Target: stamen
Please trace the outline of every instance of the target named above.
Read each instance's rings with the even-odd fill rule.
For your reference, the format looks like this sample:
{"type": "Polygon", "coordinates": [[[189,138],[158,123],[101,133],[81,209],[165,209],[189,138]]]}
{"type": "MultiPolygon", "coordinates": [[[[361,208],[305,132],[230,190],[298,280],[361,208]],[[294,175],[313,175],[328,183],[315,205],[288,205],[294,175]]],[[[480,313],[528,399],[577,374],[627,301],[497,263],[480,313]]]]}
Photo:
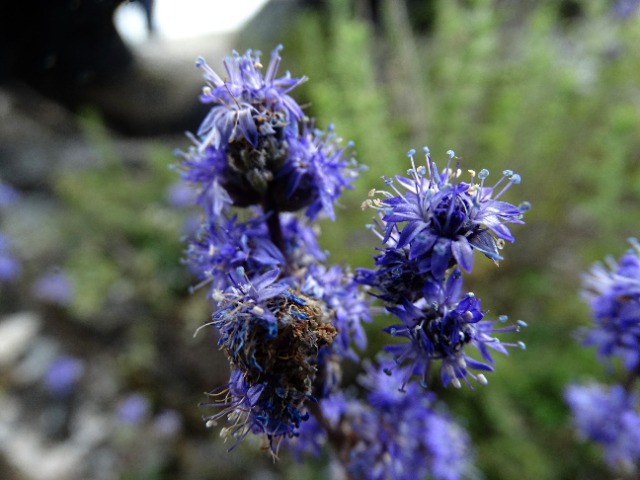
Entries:
{"type": "MultiPolygon", "coordinates": [[[[502,189],[499,193],[494,196],[494,199],[497,199],[503,195],[513,184],[517,184],[521,183],[521,179],[520,175],[512,173],[510,170],[504,171],[511,173],[509,181],[502,189]]],[[[504,178],[507,178],[507,176],[503,176],[494,186],[494,190],[501,183],[504,178]]]]}

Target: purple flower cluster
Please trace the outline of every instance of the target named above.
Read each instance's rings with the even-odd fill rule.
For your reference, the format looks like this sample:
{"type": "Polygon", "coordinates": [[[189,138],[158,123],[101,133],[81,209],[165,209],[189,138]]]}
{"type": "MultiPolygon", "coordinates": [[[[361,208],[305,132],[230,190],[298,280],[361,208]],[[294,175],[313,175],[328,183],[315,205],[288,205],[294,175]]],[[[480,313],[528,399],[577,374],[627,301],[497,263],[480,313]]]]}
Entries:
{"type": "Polygon", "coordinates": [[[614,469],[629,472],[634,470],[640,461],[640,415],[637,410],[637,397],[626,391],[620,384],[609,387],[594,383],[589,385],[572,385],[567,388],[565,394],[566,400],[572,410],[574,423],[583,438],[599,443],[604,450],[605,458],[609,466],[614,469]]]}
{"type": "Polygon", "coordinates": [[[226,77],[221,77],[200,58],[198,62],[207,83],[200,100],[213,106],[192,140],[195,144],[186,152],[179,152],[183,159],[179,167],[183,179],[196,189],[195,202],[203,208],[205,214],[198,234],[189,244],[186,261],[203,286],[207,284],[214,309],[210,325],[217,329],[219,346],[227,355],[231,368],[230,382],[221,390],[212,392],[211,406],[221,409],[205,419],[212,426],[222,417],[232,419],[234,427],[223,431],[239,441],[250,432],[264,435],[274,455],[282,439],[297,434],[301,424],[308,416],[306,406],[334,390],[340,377],[339,360],[346,357],[357,358],[352,345],[366,347],[361,322],[370,320],[364,294],[360,294],[349,270],[327,264],[327,255],[317,244],[318,229],[312,223],[322,214],[334,218],[334,202],[358,175],[360,168],[348,154],[331,126],[327,132],[317,129],[289,93],[305,78],[277,77],[280,47],[273,51],[264,75],[259,54],[250,51],[225,59],[226,77]]]}
{"type": "Polygon", "coordinates": [[[298,453],[318,454],[322,446],[327,440],[326,429],[341,437],[339,453],[351,478],[370,480],[425,478],[429,473],[433,479],[452,480],[462,478],[470,469],[472,462],[472,451],[467,433],[445,413],[434,409],[435,396],[427,394],[416,382],[403,387],[405,373],[400,369],[389,370],[393,367],[388,360],[381,359],[379,366],[368,365],[360,383],[369,391],[365,400],[360,400],[337,393],[321,402],[321,414],[304,424],[300,437],[291,443],[291,448],[298,453]],[[321,422],[329,425],[328,429],[322,427],[321,422]]]}
{"type": "Polygon", "coordinates": [[[622,384],[614,384],[610,387],[594,384],[586,386],[571,385],[566,388],[565,396],[571,410],[575,426],[582,437],[602,445],[606,461],[612,469],[624,472],[635,472],[640,461],[640,404],[632,389],[640,373],[640,245],[636,239],[629,239],[633,247],[617,262],[611,257],[607,258],[606,264],[596,263],[588,274],[583,275],[583,296],[591,308],[593,322],[589,329],[582,329],[585,345],[597,347],[598,357],[608,368],[608,373],[614,373],[614,365],[620,365],[626,370],[626,377],[622,384]]]}
{"type": "Polygon", "coordinates": [[[524,344],[501,343],[494,334],[517,331],[523,322],[508,326],[496,326],[504,317],[491,321],[485,320],[479,301],[472,292],[462,293],[462,271],[472,271],[474,250],[479,251],[496,263],[503,258],[499,253],[506,241],[515,241],[506,223],[521,224],[523,214],[530,206],[526,202],[517,207],[499,199],[512,185],[520,183],[520,176],[507,170],[495,185],[484,185],[490,172],[483,170],[477,175],[472,170],[470,183],[462,181],[458,165],[451,165],[456,156],[451,150],[446,168],[440,171],[425,146],[426,165],[416,167],[413,157],[416,151],[410,150],[411,168],[407,177],[395,177],[400,189],[391,178],[384,179],[388,189],[370,191],[371,198],[362,206],[377,209],[378,216],[371,228],[383,242],[384,248],[375,258],[376,269],[359,269],[357,278],[360,283],[374,287],[376,295],[386,303],[387,310],[402,321],[384,330],[393,336],[406,338],[407,342],[386,347],[399,364],[411,364],[409,375],[419,375],[425,384],[435,361],[440,362],[440,375],[443,385],[451,384],[457,387],[469,377],[486,384],[484,374],[473,375],[468,369],[491,371],[493,361],[488,349],[507,354],[507,348],[524,344]],[[479,350],[484,362],[471,358],[463,348],[471,344],[479,350]]]}
{"type": "Polygon", "coordinates": [[[208,83],[201,96],[202,102],[214,104],[193,140],[194,146],[186,152],[179,152],[183,157],[183,178],[197,185],[199,190],[198,200],[209,214],[217,215],[231,205],[239,207],[259,205],[266,211],[297,211],[306,207],[306,214],[312,221],[322,211],[333,219],[333,203],[358,175],[359,168],[339,144],[340,140],[331,127],[325,132],[314,127],[313,121],[306,118],[301,108],[288,93],[307,78],[276,77],[281,59],[279,47],[272,52],[270,62],[263,76],[259,53],[249,51],[242,56],[236,53],[224,61],[226,77],[222,78],[201,58],[197,64],[204,72],[204,78],[208,83]]]}
{"type": "Polygon", "coordinates": [[[586,334],[585,344],[597,346],[599,358],[608,360],[615,356],[622,359],[625,368],[631,372],[640,368],[640,244],[632,238],[632,248],[617,262],[611,258],[607,258],[607,265],[599,263],[593,266],[590,273],[583,276],[584,289],[583,296],[592,308],[593,325],[586,334]]]}
{"type": "Polygon", "coordinates": [[[377,479],[433,478],[447,480],[459,479],[471,468],[469,437],[436,403],[435,396],[424,388],[434,365],[438,365],[442,384],[459,386],[470,378],[486,384],[486,378],[469,370],[492,371],[491,350],[507,354],[507,347],[523,345],[499,342],[497,334],[517,331],[522,323],[506,326],[506,317],[488,321],[474,293],[463,293],[462,272],[471,270],[476,249],[497,263],[503,243],[515,241],[506,224],[519,224],[528,204],[517,207],[500,199],[521,177],[507,170],[494,186],[485,185],[487,170],[463,183],[451,152],[447,168],[440,172],[427,154],[427,166],[416,167],[412,157],[408,176],[385,181],[389,190],[374,191],[367,204],[379,212],[373,228],[384,244],[374,270],[358,269],[354,275],[348,267],[328,264],[328,254],[319,247],[316,220],[322,215],[334,219],[334,203],[360,170],[330,126],[327,132],[318,130],[289,93],[306,78],[277,77],[280,47],[274,51],[263,75],[259,55],[250,51],[225,59],[226,77],[221,77],[202,60],[197,61],[208,83],[200,99],[212,106],[187,152],[178,152],[182,159],[179,168],[183,179],[195,189],[195,203],[205,211],[198,234],[188,244],[186,261],[213,303],[213,314],[204,327],[213,327],[231,368],[229,382],[210,392],[208,427],[226,421],[222,434],[238,443],[250,434],[259,434],[274,456],[285,443],[298,453],[318,454],[324,444],[330,443],[350,478],[377,479]],[[367,347],[363,323],[371,320],[372,311],[367,290],[385,302],[387,310],[398,319],[384,331],[406,341],[387,346],[375,365],[367,363],[360,384],[366,391],[365,398],[339,388],[344,360],[359,362],[358,352],[367,347]],[[469,356],[469,345],[479,352],[481,361],[469,356]]]}

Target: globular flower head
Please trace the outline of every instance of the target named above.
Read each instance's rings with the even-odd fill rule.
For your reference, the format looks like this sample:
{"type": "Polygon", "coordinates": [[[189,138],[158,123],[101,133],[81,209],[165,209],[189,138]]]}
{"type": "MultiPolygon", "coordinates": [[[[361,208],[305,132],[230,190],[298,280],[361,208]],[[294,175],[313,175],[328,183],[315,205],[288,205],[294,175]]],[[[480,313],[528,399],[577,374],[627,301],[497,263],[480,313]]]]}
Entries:
{"type": "Polygon", "coordinates": [[[518,207],[498,199],[513,185],[520,183],[520,176],[510,171],[503,172],[503,177],[493,186],[484,185],[489,172],[483,169],[478,175],[471,171],[471,179],[468,183],[461,180],[461,172],[451,164],[456,155],[450,150],[448,166],[440,172],[425,146],[427,162],[425,166],[416,167],[413,158],[415,151],[408,152],[412,166],[407,177],[398,176],[394,179],[384,179],[389,190],[372,190],[371,196],[382,195],[382,199],[368,200],[364,205],[376,208],[380,214],[379,234],[385,246],[383,253],[376,258],[376,264],[381,267],[381,282],[375,282],[375,278],[368,279],[385,294],[384,288],[389,282],[389,274],[402,282],[407,276],[410,282],[417,274],[422,276],[429,274],[437,279],[442,278],[447,270],[457,264],[467,272],[471,270],[473,263],[473,250],[478,250],[496,262],[502,259],[499,252],[506,240],[513,243],[514,239],[506,223],[521,224],[523,212],[530,207],[525,203],[518,207]],[[398,257],[405,257],[412,266],[404,268],[395,266],[398,257]]]}
{"type": "Polygon", "coordinates": [[[289,142],[289,157],[283,166],[275,175],[274,192],[279,193],[283,198],[274,200],[276,204],[284,206],[283,210],[296,210],[307,207],[306,214],[312,221],[323,210],[331,219],[335,219],[333,205],[345,188],[349,188],[361,169],[353,159],[346,156],[346,148],[340,146],[340,140],[335,133],[331,124],[327,132],[314,128],[313,122],[305,122],[300,136],[289,142]]]}
{"type": "Polygon", "coordinates": [[[201,281],[210,283],[210,296],[217,290],[224,291],[234,284],[231,273],[240,268],[250,277],[262,274],[270,270],[281,268],[285,261],[282,253],[269,238],[264,215],[244,222],[238,221],[238,217],[235,215],[229,218],[218,216],[217,221],[203,225],[197,237],[191,241],[187,253],[187,261],[192,270],[199,277],[201,281]]]}
{"type": "Polygon", "coordinates": [[[326,133],[314,127],[314,122],[305,117],[299,105],[287,93],[305,79],[292,79],[288,74],[284,77],[276,78],[280,57],[278,48],[273,53],[267,70],[263,77],[259,54],[249,51],[244,55],[235,54],[225,60],[226,76],[224,80],[202,60],[197,63],[203,69],[209,85],[203,90],[202,101],[214,105],[195,136],[190,136],[194,144],[187,152],[176,152],[184,158],[181,165],[183,179],[197,185],[199,190],[198,202],[204,206],[209,216],[216,216],[233,205],[237,207],[260,205],[267,211],[285,212],[306,209],[307,216],[312,220],[322,211],[333,219],[333,205],[344,188],[349,188],[360,169],[346,152],[350,144],[343,148],[331,125],[326,133]]]}
{"type": "Polygon", "coordinates": [[[198,59],[197,66],[203,69],[208,86],[204,88],[201,97],[202,103],[214,103],[213,107],[201,125],[198,134],[201,138],[204,147],[211,145],[215,148],[224,147],[233,141],[244,141],[254,147],[258,146],[259,135],[271,134],[277,137],[283,129],[296,129],[296,121],[302,120],[304,114],[300,107],[288,93],[307,78],[293,78],[287,73],[284,77],[276,78],[281,60],[279,53],[283,47],[279,46],[272,52],[270,62],[264,75],[262,73],[262,65],[260,61],[260,53],[249,50],[242,56],[235,52],[224,60],[225,78],[220,77],[202,58],[198,59]]]}
{"type": "Polygon", "coordinates": [[[631,240],[633,247],[617,262],[609,258],[606,266],[599,263],[594,265],[589,274],[584,275],[583,280],[584,287],[583,296],[590,303],[594,325],[586,334],[586,344],[597,346],[599,356],[605,360],[615,356],[622,358],[624,366],[632,372],[640,366],[640,244],[635,240],[631,240]]]}
{"type": "Polygon", "coordinates": [[[571,409],[574,424],[582,437],[600,444],[604,450],[605,458],[611,468],[627,472],[635,471],[640,461],[640,415],[635,409],[637,405],[637,397],[627,392],[620,384],[609,387],[597,384],[589,385],[570,385],[565,392],[565,398],[571,409]]]}
{"type": "Polygon", "coordinates": [[[458,269],[454,269],[445,282],[433,281],[426,284],[423,290],[423,297],[414,303],[406,299],[399,305],[386,307],[392,313],[400,319],[401,323],[388,327],[384,330],[393,336],[406,338],[408,342],[389,345],[384,349],[393,354],[398,364],[407,364],[412,366],[410,373],[420,376],[425,384],[434,363],[440,362],[440,376],[444,387],[450,383],[459,388],[461,379],[469,384],[467,377],[471,377],[482,383],[487,383],[483,374],[475,375],[468,370],[493,371],[493,361],[489,349],[508,354],[506,347],[519,346],[523,348],[523,344],[503,343],[493,335],[498,333],[518,331],[524,323],[496,328],[496,323],[506,322],[506,316],[492,321],[482,320],[485,314],[481,309],[480,302],[473,293],[461,294],[462,276],[458,269]],[[475,347],[481,354],[483,362],[469,356],[466,347],[470,345],[475,347]]]}
{"type": "Polygon", "coordinates": [[[277,72],[281,59],[278,46],[273,52],[266,72],[263,76],[259,52],[247,51],[243,56],[236,53],[224,60],[226,75],[224,80],[200,58],[196,64],[204,70],[204,76],[208,83],[201,96],[201,102],[215,104],[201,125],[194,140],[196,147],[187,154],[185,166],[194,165],[212,179],[202,186],[223,202],[225,195],[237,206],[245,206],[257,204],[269,204],[269,208],[285,210],[274,204],[272,184],[275,173],[283,167],[289,155],[290,144],[298,137],[298,123],[304,117],[302,109],[287,93],[305,80],[305,78],[295,79],[287,75],[276,79],[277,72]]]}
{"type": "Polygon", "coordinates": [[[317,302],[279,281],[279,271],[273,270],[251,280],[242,277],[240,271],[233,276],[234,286],[228,293],[214,296],[218,301],[218,309],[214,312],[212,324],[220,331],[219,346],[226,352],[236,376],[229,385],[228,393],[231,399],[211,406],[220,406],[224,408],[222,413],[209,417],[208,420],[216,420],[224,413],[233,413],[238,416],[238,427],[229,431],[240,440],[250,431],[265,434],[272,452],[276,454],[279,443],[283,437],[296,435],[300,422],[308,417],[303,413],[305,402],[312,401],[318,361],[318,352],[332,343],[336,333],[335,329],[324,316],[324,312],[317,302]]]}

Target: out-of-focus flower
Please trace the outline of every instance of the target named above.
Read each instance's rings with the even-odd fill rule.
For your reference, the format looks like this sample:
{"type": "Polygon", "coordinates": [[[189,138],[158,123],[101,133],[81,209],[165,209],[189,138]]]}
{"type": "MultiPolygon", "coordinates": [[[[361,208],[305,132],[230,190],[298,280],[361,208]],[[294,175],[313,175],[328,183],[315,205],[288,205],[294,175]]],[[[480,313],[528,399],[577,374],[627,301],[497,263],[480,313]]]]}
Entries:
{"type": "Polygon", "coordinates": [[[446,415],[437,412],[426,417],[423,433],[422,440],[429,455],[428,469],[429,473],[434,479],[443,480],[456,480],[467,477],[468,472],[472,470],[474,458],[469,436],[462,426],[446,415]]]}
{"type": "Polygon", "coordinates": [[[621,357],[627,370],[634,371],[640,366],[640,244],[632,238],[632,248],[617,262],[612,258],[607,258],[606,265],[599,263],[595,264],[589,273],[583,276],[583,296],[592,309],[593,325],[586,333],[585,344],[597,346],[599,357],[608,361],[613,357],[621,357]]]}
{"type": "Polygon", "coordinates": [[[574,423],[578,431],[583,438],[600,444],[604,448],[605,459],[611,468],[627,472],[635,471],[640,461],[640,414],[634,409],[637,402],[636,396],[629,393],[620,385],[615,385],[608,387],[596,383],[588,385],[570,385],[565,392],[565,398],[571,409],[574,423]]]}
{"type": "Polygon", "coordinates": [[[183,182],[179,181],[172,184],[168,187],[165,193],[165,197],[168,204],[176,208],[185,208],[194,205],[196,197],[195,193],[192,188],[183,182]]]}
{"type": "Polygon", "coordinates": [[[124,424],[136,425],[146,420],[149,413],[150,405],[149,400],[143,395],[139,393],[133,393],[124,398],[119,404],[117,408],[116,415],[117,420],[124,424]]]}
{"type": "Polygon", "coordinates": [[[414,383],[407,385],[403,384],[408,373],[400,369],[393,369],[394,361],[380,358],[378,366],[368,365],[366,375],[360,380],[369,391],[368,399],[372,409],[366,414],[354,419],[354,428],[358,433],[359,443],[352,448],[352,459],[348,468],[356,477],[371,480],[424,478],[429,473],[434,479],[451,480],[462,478],[471,465],[472,458],[469,438],[465,431],[447,416],[433,409],[435,396],[414,383]],[[438,440],[448,442],[441,445],[438,440]]]}
{"type": "MultiPolygon", "coordinates": [[[[369,480],[400,480],[430,477],[439,480],[454,480],[462,478],[469,471],[473,457],[468,436],[464,430],[446,415],[434,409],[434,396],[414,383],[403,388],[406,372],[393,367],[393,361],[382,360],[379,366],[369,364],[361,383],[369,390],[367,402],[347,398],[339,392],[321,401],[320,406],[323,420],[336,437],[340,438],[338,454],[342,456],[347,470],[353,478],[369,480]]],[[[317,418],[311,418],[300,430],[299,437],[290,442],[296,454],[307,453],[317,455],[321,447],[327,440],[326,430],[321,429],[317,418]]]]}
{"type": "Polygon", "coordinates": [[[0,208],[6,207],[11,205],[15,203],[19,198],[19,194],[14,188],[0,180],[0,208]]]}
{"type": "Polygon", "coordinates": [[[0,232],[0,282],[10,282],[16,280],[20,275],[22,271],[22,265],[13,253],[9,239],[0,232]]]}
{"type": "Polygon", "coordinates": [[[34,284],[32,288],[32,292],[35,297],[41,301],[64,306],[69,304],[73,298],[75,290],[70,278],[63,271],[56,271],[43,274],[34,284]]]}
{"type": "Polygon", "coordinates": [[[74,357],[65,355],[57,358],[50,364],[46,372],[44,380],[44,386],[51,394],[59,397],[63,397],[72,393],[77,383],[82,376],[85,370],[84,364],[81,360],[74,357]]]}
{"type": "Polygon", "coordinates": [[[616,0],[612,10],[613,10],[613,15],[621,19],[625,19],[630,17],[637,13],[640,8],[640,0],[616,0]]]}
{"type": "Polygon", "coordinates": [[[166,437],[172,436],[178,433],[182,427],[182,417],[178,411],[171,409],[166,409],[157,414],[153,424],[155,431],[166,437]]]}

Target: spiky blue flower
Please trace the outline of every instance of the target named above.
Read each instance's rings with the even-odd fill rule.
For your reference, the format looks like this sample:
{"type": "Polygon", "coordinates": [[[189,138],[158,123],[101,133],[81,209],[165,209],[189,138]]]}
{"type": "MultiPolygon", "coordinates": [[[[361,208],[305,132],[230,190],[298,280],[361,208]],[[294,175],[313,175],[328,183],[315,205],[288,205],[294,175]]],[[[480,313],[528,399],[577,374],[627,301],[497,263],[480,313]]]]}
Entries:
{"type": "MultiPolygon", "coordinates": [[[[382,199],[369,200],[366,205],[378,209],[381,219],[379,234],[385,246],[384,254],[376,258],[376,263],[384,267],[395,261],[395,257],[404,255],[416,267],[406,273],[412,278],[416,270],[419,275],[429,274],[437,279],[442,278],[446,270],[457,264],[467,272],[471,270],[473,263],[473,250],[478,250],[496,262],[502,259],[499,253],[504,241],[515,241],[506,223],[522,224],[522,213],[530,207],[527,203],[518,207],[498,199],[514,184],[520,183],[520,176],[510,171],[504,171],[502,177],[492,187],[484,184],[490,172],[483,170],[476,176],[472,170],[470,183],[463,182],[457,165],[452,165],[455,154],[449,150],[449,158],[446,168],[440,171],[425,147],[427,161],[425,166],[416,167],[413,157],[415,150],[408,153],[412,167],[408,172],[408,177],[397,176],[398,188],[393,179],[384,179],[389,190],[373,190],[372,195],[382,195],[382,199]]],[[[405,272],[396,272],[401,278],[405,272]]]]}
{"type": "Polygon", "coordinates": [[[496,323],[504,323],[506,317],[491,321],[483,320],[484,313],[481,309],[480,302],[473,293],[462,294],[462,274],[456,267],[450,274],[445,282],[433,281],[426,284],[423,289],[423,297],[414,303],[406,299],[398,305],[387,307],[387,310],[399,318],[402,322],[384,329],[393,336],[407,339],[406,343],[398,343],[386,346],[385,350],[391,353],[400,365],[411,365],[410,374],[418,375],[426,385],[433,363],[439,363],[442,384],[446,386],[450,383],[457,387],[461,386],[460,379],[469,384],[468,376],[484,384],[487,380],[483,374],[474,375],[468,370],[492,371],[494,362],[489,349],[508,355],[507,347],[518,346],[524,348],[523,344],[502,343],[495,335],[496,333],[517,332],[523,323],[496,328],[496,323]],[[468,354],[467,346],[474,346],[480,353],[483,361],[476,360],[468,354]]]}
{"type": "MultiPolygon", "coordinates": [[[[231,174],[224,150],[207,147],[202,151],[195,147],[200,144],[194,136],[190,136],[196,146],[192,146],[185,152],[177,149],[175,153],[184,158],[180,166],[182,179],[195,187],[196,203],[203,207],[208,217],[213,218],[228,210],[234,202],[229,192],[237,198],[241,198],[243,192],[251,192],[247,181],[243,176],[231,174]]],[[[255,203],[253,196],[248,204],[255,203]]]]}
{"type": "Polygon", "coordinates": [[[269,270],[282,268],[285,262],[284,256],[269,238],[263,215],[243,222],[238,221],[238,217],[235,215],[227,219],[222,216],[218,217],[218,222],[205,224],[196,239],[192,240],[187,251],[187,260],[192,270],[197,274],[201,281],[210,283],[210,296],[217,290],[225,291],[234,284],[230,274],[240,267],[250,277],[264,273],[269,270]]]}
{"type": "Polygon", "coordinates": [[[278,46],[272,53],[266,73],[262,75],[262,65],[260,61],[260,53],[249,50],[242,56],[235,52],[223,61],[226,75],[223,79],[200,57],[196,65],[204,70],[204,78],[210,84],[202,90],[201,101],[205,103],[214,103],[213,107],[201,125],[198,132],[203,148],[211,145],[215,148],[225,147],[229,143],[239,139],[244,139],[255,148],[258,144],[259,135],[274,134],[282,128],[295,130],[297,121],[302,120],[304,115],[299,105],[288,93],[301,83],[305,81],[307,77],[293,78],[287,73],[284,77],[276,78],[281,60],[279,53],[283,46],[278,46]]]}
{"type": "MultiPolygon", "coordinates": [[[[232,369],[229,383],[210,393],[213,401],[201,405],[220,409],[218,413],[204,418],[208,426],[214,426],[223,418],[231,425],[222,430],[221,435],[225,438],[231,438],[236,440],[230,449],[234,448],[250,433],[264,436],[267,442],[267,446],[275,457],[277,454],[280,443],[283,439],[295,436],[301,423],[308,418],[308,414],[302,412],[294,405],[299,402],[300,398],[292,399],[292,393],[284,390],[273,390],[267,381],[255,383],[247,381],[243,372],[238,369],[232,369]]],[[[296,397],[300,392],[293,392],[296,397]]]]}
{"type": "Polygon", "coordinates": [[[306,118],[298,104],[287,93],[304,80],[285,77],[275,78],[280,61],[280,47],[273,52],[266,74],[262,76],[259,55],[250,51],[242,56],[236,54],[224,61],[228,76],[223,80],[201,59],[197,64],[205,70],[205,78],[209,83],[201,97],[202,101],[215,104],[195,136],[190,136],[194,144],[187,152],[176,152],[184,158],[181,166],[183,179],[196,185],[199,191],[198,201],[210,216],[218,215],[232,205],[240,208],[258,204],[266,211],[288,212],[306,209],[307,216],[312,220],[322,211],[333,219],[334,215],[333,205],[344,188],[350,188],[360,169],[345,151],[352,145],[342,146],[331,125],[326,133],[314,127],[314,122],[306,118]]]}
{"type": "Polygon", "coordinates": [[[571,409],[574,423],[578,431],[583,438],[596,442],[601,445],[604,450],[605,459],[611,468],[625,472],[632,472],[637,470],[637,466],[640,462],[640,415],[637,410],[638,406],[637,397],[626,391],[620,384],[609,387],[594,383],[589,385],[570,385],[565,391],[565,398],[571,409]]]}
{"type": "Polygon", "coordinates": [[[353,159],[345,155],[346,149],[352,147],[351,142],[345,148],[339,145],[340,140],[335,133],[333,125],[329,125],[327,132],[314,128],[313,123],[304,122],[301,134],[294,140],[289,142],[289,156],[283,166],[275,175],[275,192],[279,191],[286,198],[275,203],[285,205],[291,203],[295,205],[307,206],[306,215],[312,220],[323,210],[331,219],[335,219],[333,206],[345,188],[352,188],[352,181],[358,177],[360,168],[353,159]]]}
{"type": "Polygon", "coordinates": [[[592,309],[593,325],[586,335],[585,344],[597,346],[599,357],[608,361],[613,357],[621,358],[625,367],[632,372],[640,367],[640,245],[635,239],[631,239],[632,247],[617,263],[611,256],[607,260],[606,265],[598,263],[593,266],[589,274],[583,276],[583,296],[592,309]]]}
{"type": "MultiPolygon", "coordinates": [[[[248,430],[265,434],[273,453],[277,453],[277,447],[284,436],[295,435],[300,423],[308,417],[302,413],[307,402],[313,400],[314,386],[318,370],[319,352],[331,344],[336,332],[319,303],[288,286],[287,282],[280,280],[280,272],[275,269],[250,280],[242,270],[230,275],[233,285],[226,293],[218,292],[213,297],[218,303],[211,323],[218,329],[220,336],[218,344],[226,353],[234,370],[238,370],[241,380],[233,379],[228,387],[232,398],[231,403],[210,404],[242,415],[242,427],[232,435],[244,437],[248,430]]],[[[208,419],[219,419],[218,413],[208,419]]]]}

